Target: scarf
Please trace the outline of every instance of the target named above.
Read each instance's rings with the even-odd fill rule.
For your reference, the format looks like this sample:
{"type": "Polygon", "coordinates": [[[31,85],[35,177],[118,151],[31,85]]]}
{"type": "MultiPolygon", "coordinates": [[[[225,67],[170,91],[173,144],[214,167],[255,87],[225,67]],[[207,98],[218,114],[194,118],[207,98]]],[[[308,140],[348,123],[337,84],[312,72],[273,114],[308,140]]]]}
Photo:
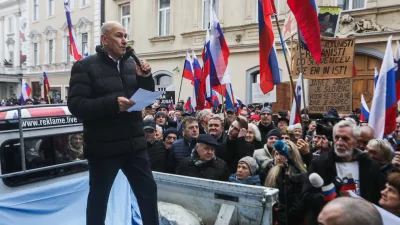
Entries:
{"type": "Polygon", "coordinates": [[[237,173],[233,174],[229,177],[229,181],[231,182],[243,184],[252,185],[261,186],[260,181],[259,175],[248,176],[246,179],[238,179],[236,174],[237,173]]]}
{"type": "Polygon", "coordinates": [[[190,163],[191,161],[195,166],[200,167],[201,167],[209,163],[210,163],[210,164],[215,162],[216,160],[215,154],[214,157],[210,160],[203,160],[199,159],[198,153],[197,152],[195,148],[194,148],[191,153],[190,159],[190,163]]]}

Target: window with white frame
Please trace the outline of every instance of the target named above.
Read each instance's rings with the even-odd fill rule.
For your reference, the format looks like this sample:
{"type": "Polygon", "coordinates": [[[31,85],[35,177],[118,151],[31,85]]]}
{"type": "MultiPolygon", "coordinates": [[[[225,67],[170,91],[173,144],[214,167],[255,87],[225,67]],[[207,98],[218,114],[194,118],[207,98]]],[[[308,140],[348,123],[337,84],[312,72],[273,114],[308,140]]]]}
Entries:
{"type": "Polygon", "coordinates": [[[38,65],[38,43],[33,43],[33,65],[38,65]]]}
{"type": "Polygon", "coordinates": [[[81,7],[83,7],[89,5],[89,0],[80,0],[81,2],[81,7]]]}
{"type": "Polygon", "coordinates": [[[33,21],[35,21],[39,20],[39,0],[34,0],[33,3],[33,21]]]}
{"type": "Polygon", "coordinates": [[[213,8],[217,16],[218,14],[218,0],[202,0],[202,10],[203,8],[202,17],[202,29],[207,29],[209,25],[210,19],[210,2],[212,1],[213,8]]]}
{"type": "Polygon", "coordinates": [[[55,0],[48,0],[48,17],[54,16],[55,4],[55,0]]]}
{"type": "Polygon", "coordinates": [[[121,5],[120,10],[121,8],[121,23],[124,27],[126,29],[127,37],[126,39],[129,40],[130,38],[130,4],[124,4],[126,5],[121,5]]]}
{"type": "MultiPolygon", "coordinates": [[[[257,24],[259,20],[259,13],[258,15],[259,9],[258,10],[259,0],[256,0],[256,14],[255,19],[257,24]]],[[[279,9],[280,5],[279,4],[280,0],[274,0],[276,11],[276,12],[279,16],[279,9]]],[[[273,20],[276,18],[273,16],[271,16],[271,19],[273,20]]]]}
{"type": "Polygon", "coordinates": [[[343,10],[349,10],[362,9],[366,7],[366,0],[337,0],[337,6],[338,6],[343,10]]]}
{"type": "Polygon", "coordinates": [[[71,58],[70,50],[71,46],[69,36],[66,37],[67,46],[66,57],[66,61],[69,62],[71,58]]]}
{"type": "Polygon", "coordinates": [[[159,75],[155,80],[156,86],[155,85],[155,90],[162,91],[166,91],[166,88],[172,84],[172,80],[170,76],[166,74],[161,74],[163,75],[159,75]]]}
{"type": "Polygon", "coordinates": [[[82,57],[86,54],[88,53],[88,33],[82,33],[82,46],[81,44],[82,48],[82,52],[81,53],[82,57]]]}
{"type": "Polygon", "coordinates": [[[54,48],[53,44],[53,40],[48,40],[48,63],[51,64],[53,63],[53,52],[54,48]]]}
{"type": "Polygon", "coordinates": [[[14,31],[14,22],[13,17],[8,17],[8,29],[9,33],[13,33],[14,31]]]}
{"type": "Polygon", "coordinates": [[[159,0],[159,8],[158,12],[159,19],[158,23],[159,31],[159,36],[165,36],[169,35],[170,29],[170,0],[159,0]]]}

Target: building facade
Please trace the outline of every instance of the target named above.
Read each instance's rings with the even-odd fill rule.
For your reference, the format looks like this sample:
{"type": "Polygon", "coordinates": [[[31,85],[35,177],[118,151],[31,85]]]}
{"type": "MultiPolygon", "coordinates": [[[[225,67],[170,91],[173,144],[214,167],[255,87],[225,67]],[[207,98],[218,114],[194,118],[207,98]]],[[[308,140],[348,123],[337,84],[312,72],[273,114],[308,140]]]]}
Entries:
{"type": "MultiPolygon", "coordinates": [[[[68,95],[70,74],[71,67],[75,61],[69,50],[70,46],[69,36],[64,5],[64,1],[54,0],[30,0],[27,4],[27,16],[29,23],[29,43],[26,51],[29,53],[27,59],[27,72],[23,75],[31,85],[32,89],[32,97],[43,97],[43,71],[45,71],[49,80],[50,86],[50,97],[65,101],[68,95]]],[[[100,0],[69,0],[71,20],[75,34],[75,41],[79,51],[82,56],[94,53],[96,44],[99,44],[100,16],[100,0]]]]}
{"type": "Polygon", "coordinates": [[[4,98],[19,97],[20,93],[22,74],[26,72],[26,56],[27,58],[26,46],[28,42],[27,23],[26,11],[27,9],[25,0],[0,0],[0,99],[4,98]]]}
{"type": "MultiPolygon", "coordinates": [[[[229,68],[234,94],[246,103],[253,103],[253,93],[257,91],[254,84],[258,82],[259,64],[257,9],[258,0],[243,0],[239,1],[215,0],[115,0],[105,2],[106,6],[105,21],[112,20],[121,22],[127,29],[129,33],[129,44],[134,47],[140,58],[148,60],[152,68],[154,79],[159,90],[174,90],[176,99],[177,100],[181,83],[181,77],[186,51],[193,50],[200,59],[206,34],[206,30],[209,20],[209,6],[211,1],[224,31],[224,35],[231,52],[229,60],[229,68]]],[[[359,104],[359,96],[363,93],[368,103],[372,100],[373,83],[373,69],[380,66],[388,36],[393,35],[393,40],[399,40],[400,36],[400,11],[400,6],[396,0],[316,0],[317,5],[334,5],[342,7],[342,16],[357,24],[349,27],[345,20],[340,22],[341,31],[340,35],[344,37],[351,36],[356,36],[356,57],[357,75],[353,83],[353,108],[357,108],[359,104]]],[[[277,101],[273,110],[289,109],[291,100],[290,94],[289,77],[275,25],[274,24],[276,46],[283,84],[276,86],[277,101]]],[[[279,22],[282,28],[286,14],[289,9],[285,0],[275,0],[279,22]]],[[[185,99],[192,94],[193,89],[189,81],[183,79],[180,100],[185,99]]]]}

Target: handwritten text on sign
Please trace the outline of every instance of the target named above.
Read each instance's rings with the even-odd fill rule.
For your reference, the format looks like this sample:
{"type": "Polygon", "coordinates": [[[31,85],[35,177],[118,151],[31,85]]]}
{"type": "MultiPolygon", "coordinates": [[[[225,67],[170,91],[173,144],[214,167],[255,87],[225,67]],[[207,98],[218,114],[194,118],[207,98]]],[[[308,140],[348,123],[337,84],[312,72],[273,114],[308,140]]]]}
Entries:
{"type": "MultiPolygon", "coordinates": [[[[314,58],[311,56],[310,52],[302,48],[301,50],[302,54],[302,60],[304,78],[309,79],[316,79],[337,78],[352,77],[353,75],[354,54],[355,48],[354,49],[355,43],[354,39],[349,38],[341,39],[329,39],[325,38],[321,40],[322,48],[322,54],[321,61],[319,65],[315,62],[314,58]]],[[[293,75],[296,77],[300,74],[300,59],[299,55],[298,44],[294,51],[293,70],[293,75]]]]}
{"type": "Polygon", "coordinates": [[[309,111],[312,113],[326,113],[329,108],[334,108],[340,113],[352,113],[352,78],[341,78],[339,79],[327,79],[309,80],[309,111]]]}

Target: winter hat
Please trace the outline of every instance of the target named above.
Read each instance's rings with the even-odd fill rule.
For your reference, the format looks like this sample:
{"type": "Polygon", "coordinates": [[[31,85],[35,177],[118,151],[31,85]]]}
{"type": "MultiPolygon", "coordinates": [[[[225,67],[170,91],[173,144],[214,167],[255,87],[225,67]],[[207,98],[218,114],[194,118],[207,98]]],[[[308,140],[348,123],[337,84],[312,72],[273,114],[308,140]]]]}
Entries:
{"type": "Polygon", "coordinates": [[[260,111],[260,115],[265,114],[272,114],[272,109],[270,107],[266,107],[264,108],[260,111]]]}
{"type": "Polygon", "coordinates": [[[292,130],[298,129],[302,129],[302,127],[300,123],[295,123],[297,124],[292,125],[292,130]]]}
{"type": "Polygon", "coordinates": [[[250,121],[257,120],[255,121],[260,121],[260,116],[256,114],[255,114],[251,116],[250,121]]]}
{"type": "Polygon", "coordinates": [[[154,117],[156,120],[158,117],[162,117],[166,118],[166,115],[162,112],[157,112],[154,117]]]}
{"type": "Polygon", "coordinates": [[[272,136],[276,136],[280,141],[282,139],[281,134],[281,133],[278,129],[274,129],[270,131],[269,131],[267,135],[267,139],[268,138],[272,136]]]}
{"type": "Polygon", "coordinates": [[[253,157],[247,156],[240,159],[238,163],[243,162],[247,164],[249,168],[250,174],[251,175],[255,175],[258,169],[258,166],[256,161],[253,157]]]}
{"type": "Polygon", "coordinates": [[[163,141],[165,141],[165,140],[168,135],[172,133],[177,135],[178,138],[179,134],[178,136],[178,130],[175,128],[169,127],[171,128],[166,129],[164,132],[163,137],[163,141]]]}

